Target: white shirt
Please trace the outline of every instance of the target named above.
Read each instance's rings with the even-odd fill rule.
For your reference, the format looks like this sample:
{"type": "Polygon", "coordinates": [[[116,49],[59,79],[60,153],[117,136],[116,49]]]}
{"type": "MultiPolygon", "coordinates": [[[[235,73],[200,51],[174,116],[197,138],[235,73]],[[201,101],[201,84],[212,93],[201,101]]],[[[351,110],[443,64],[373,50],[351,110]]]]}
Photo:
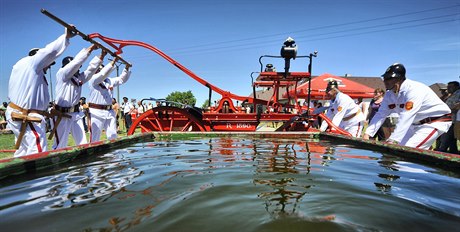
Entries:
{"type": "Polygon", "coordinates": [[[144,113],[144,108],[147,108],[144,106],[140,105],[139,107],[138,105],[137,111],[138,115],[140,115],[144,113]]]}
{"type": "Polygon", "coordinates": [[[91,80],[90,78],[89,84],[90,94],[87,102],[102,105],[112,105],[113,87],[120,85],[128,81],[130,76],[131,72],[124,69],[120,77],[108,78],[106,77],[113,71],[113,67],[112,63],[107,64],[100,72],[95,74],[91,80]]]}
{"type": "Polygon", "coordinates": [[[123,113],[125,114],[128,113],[134,108],[131,102],[127,101],[129,102],[124,103],[123,109],[123,113]]]}
{"type": "MultiPolygon", "coordinates": [[[[419,82],[406,79],[401,85],[399,93],[395,93],[390,90],[387,91],[383,99],[379,110],[370,122],[366,132],[369,136],[373,137],[383,123],[386,117],[392,113],[397,113],[399,118],[395,129],[389,139],[400,143],[411,125],[429,117],[437,117],[451,113],[450,108],[427,86],[419,82]]],[[[436,128],[440,130],[444,128],[436,128]]]]}
{"type": "Polygon", "coordinates": [[[74,59],[65,66],[58,70],[56,77],[56,104],[61,107],[72,107],[77,104],[78,104],[81,96],[82,89],[82,85],[87,82],[93,75],[101,63],[102,61],[98,56],[94,57],[91,61],[87,69],[83,72],[78,71],[80,67],[86,60],[90,54],[88,49],[83,49],[76,55],[74,59]]]}
{"type": "MultiPolygon", "coordinates": [[[[326,116],[331,119],[334,125],[344,128],[341,125],[343,121],[344,124],[343,118],[349,117],[353,115],[357,115],[346,122],[348,124],[356,124],[365,120],[364,115],[357,112],[360,111],[360,107],[356,104],[352,98],[345,94],[340,91],[336,96],[334,100],[330,101],[330,105],[327,111],[326,116]]],[[[325,131],[328,127],[327,123],[323,120],[320,130],[325,131]]]]}
{"type": "Polygon", "coordinates": [[[35,55],[25,57],[18,61],[13,67],[9,82],[8,97],[11,102],[25,109],[46,110],[50,101],[48,85],[43,69],[49,65],[58,57],[62,54],[69,44],[69,39],[66,38],[66,33],[54,41],[49,44],[44,48],[39,49],[35,55]]]}

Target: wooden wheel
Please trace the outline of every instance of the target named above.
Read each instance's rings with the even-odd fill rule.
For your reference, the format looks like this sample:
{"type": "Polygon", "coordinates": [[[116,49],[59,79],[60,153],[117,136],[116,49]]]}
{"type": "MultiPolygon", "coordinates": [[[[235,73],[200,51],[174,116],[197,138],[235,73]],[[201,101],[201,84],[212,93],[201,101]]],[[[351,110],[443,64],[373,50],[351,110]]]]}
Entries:
{"type": "Polygon", "coordinates": [[[168,131],[206,131],[206,130],[201,120],[200,120],[189,111],[191,109],[186,109],[174,107],[166,106],[160,106],[147,111],[137,118],[129,129],[128,131],[128,135],[132,135],[135,131],[137,127],[140,127],[142,133],[146,132],[155,131],[167,132],[168,131]]]}

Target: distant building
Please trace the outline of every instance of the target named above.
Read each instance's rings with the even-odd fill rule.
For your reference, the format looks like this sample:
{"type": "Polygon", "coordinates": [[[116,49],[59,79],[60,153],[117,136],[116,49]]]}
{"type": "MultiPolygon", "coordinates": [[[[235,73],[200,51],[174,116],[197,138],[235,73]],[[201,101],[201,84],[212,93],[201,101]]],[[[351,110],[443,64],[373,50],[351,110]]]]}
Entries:
{"type": "Polygon", "coordinates": [[[447,85],[443,83],[436,83],[434,84],[433,84],[429,86],[437,95],[437,96],[441,97],[442,96],[441,89],[447,89],[447,85]]]}

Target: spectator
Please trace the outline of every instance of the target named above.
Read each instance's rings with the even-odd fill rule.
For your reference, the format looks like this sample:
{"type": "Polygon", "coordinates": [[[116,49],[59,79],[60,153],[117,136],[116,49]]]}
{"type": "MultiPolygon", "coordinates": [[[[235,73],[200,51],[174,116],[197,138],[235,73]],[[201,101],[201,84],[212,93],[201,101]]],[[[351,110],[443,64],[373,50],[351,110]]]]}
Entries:
{"type": "Polygon", "coordinates": [[[126,131],[128,131],[132,124],[132,118],[131,114],[134,109],[134,107],[132,103],[128,101],[128,99],[127,97],[123,97],[124,105],[123,109],[124,121],[125,121],[126,131]]]}
{"type": "Polygon", "coordinates": [[[87,122],[88,118],[89,110],[88,106],[86,102],[86,98],[85,97],[81,97],[79,102],[80,106],[80,112],[83,112],[83,117],[82,119],[85,133],[89,132],[88,131],[88,124],[87,122]]]}
{"type": "Polygon", "coordinates": [[[6,109],[8,105],[7,101],[2,103],[4,104],[0,105],[0,130],[5,130],[6,128],[7,123],[6,120],[5,111],[6,113],[6,109]]]}
{"type": "Polygon", "coordinates": [[[369,106],[367,102],[364,102],[362,97],[359,97],[357,103],[356,103],[359,107],[363,114],[366,119],[368,116],[369,111],[368,110],[369,106]]]}
{"type": "MultiPolygon", "coordinates": [[[[381,105],[385,92],[383,89],[378,88],[374,90],[374,96],[369,105],[368,113],[369,111],[369,113],[367,117],[367,121],[370,122],[374,116],[378,111],[381,105]]],[[[373,139],[377,138],[380,141],[384,141],[386,138],[383,127],[383,125],[377,132],[373,139]]],[[[389,120],[388,118],[385,120],[389,120]]]]}
{"type": "Polygon", "coordinates": [[[120,107],[118,103],[115,98],[112,98],[112,108],[114,111],[116,116],[116,120],[117,134],[120,129],[119,126],[120,108],[120,107]]]}
{"type": "Polygon", "coordinates": [[[138,101],[137,104],[138,104],[137,113],[137,117],[138,117],[144,113],[144,107],[141,102],[142,101],[138,101]]]}
{"type": "MultiPolygon", "coordinates": [[[[448,96],[445,101],[447,105],[448,105],[452,112],[452,122],[456,122],[458,120],[457,117],[458,108],[460,100],[460,83],[457,81],[453,81],[448,83],[447,88],[448,96]]],[[[445,152],[449,151],[451,153],[458,154],[457,140],[455,136],[455,125],[452,125],[447,132],[440,136],[439,142],[439,146],[436,150],[445,152]]]]}

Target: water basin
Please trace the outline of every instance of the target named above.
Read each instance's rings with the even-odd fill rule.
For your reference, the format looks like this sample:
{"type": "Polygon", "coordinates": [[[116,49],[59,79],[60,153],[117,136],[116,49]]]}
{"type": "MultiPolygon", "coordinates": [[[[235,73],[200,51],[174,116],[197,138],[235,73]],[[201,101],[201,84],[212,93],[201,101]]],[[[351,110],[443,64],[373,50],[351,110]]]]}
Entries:
{"type": "Polygon", "coordinates": [[[45,170],[0,180],[0,228],[4,231],[237,231],[455,231],[460,227],[460,174],[413,162],[385,153],[365,150],[355,146],[331,140],[234,137],[218,137],[177,140],[158,140],[140,143],[45,170]]]}

